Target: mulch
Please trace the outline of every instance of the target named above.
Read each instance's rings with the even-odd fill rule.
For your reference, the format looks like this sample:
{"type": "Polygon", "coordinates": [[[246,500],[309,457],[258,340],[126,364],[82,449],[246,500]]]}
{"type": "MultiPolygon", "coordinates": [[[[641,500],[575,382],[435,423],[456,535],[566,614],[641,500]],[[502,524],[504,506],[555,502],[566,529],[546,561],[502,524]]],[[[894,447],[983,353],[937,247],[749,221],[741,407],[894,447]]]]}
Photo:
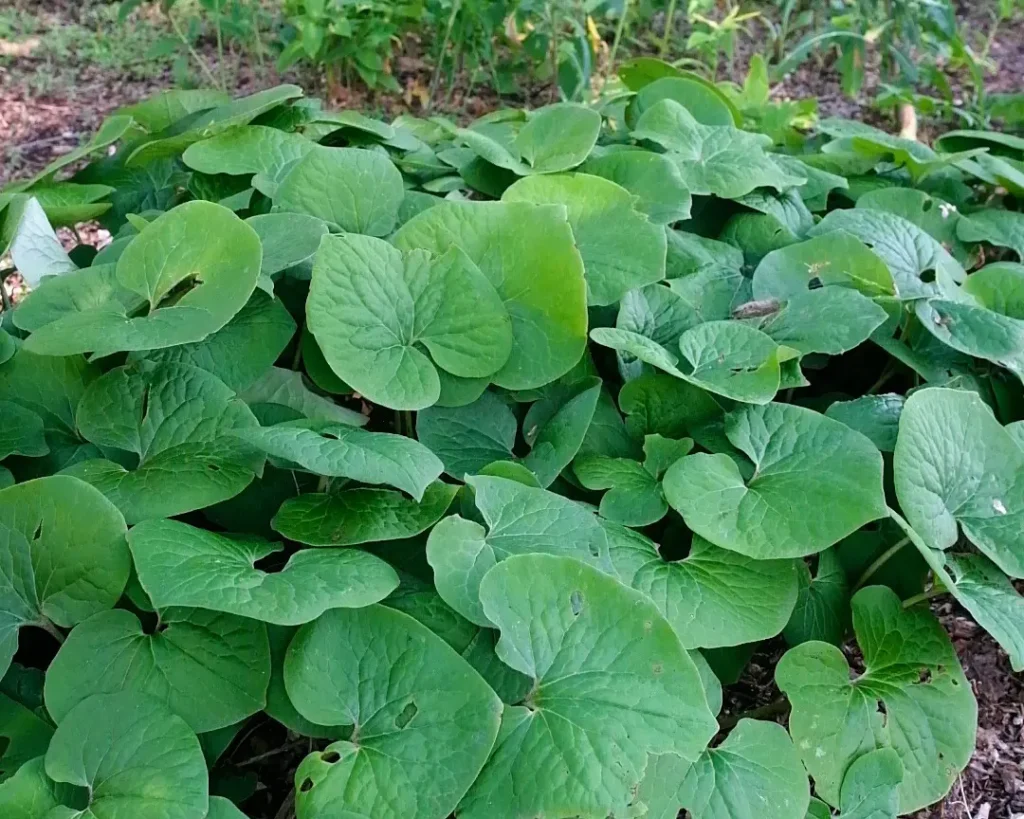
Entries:
{"type": "MultiPolygon", "coordinates": [[[[952,638],[979,704],[979,725],[975,755],[942,804],[918,813],[914,819],[1024,819],[1024,676],[1012,672],[1004,651],[954,602],[938,602],[933,608],[952,638]]],[[[51,96],[32,98],[24,79],[46,63],[29,53],[0,68],[0,185],[30,174],[87,139],[111,111],[174,85],[169,72],[155,78],[105,72],[87,64],[79,65],[75,84],[51,96]]],[[[821,115],[864,119],[884,127],[893,123],[865,100],[851,100],[841,92],[838,74],[829,64],[807,63],[787,78],[774,92],[780,98],[818,97],[821,115]]],[[[375,95],[357,91],[338,91],[331,103],[338,107],[370,109],[392,116],[405,111],[422,114],[421,95],[430,79],[429,70],[414,41],[396,63],[395,74],[406,93],[398,95],[375,95]]],[[[992,44],[990,56],[1000,68],[987,85],[990,92],[1021,91],[1024,64],[1024,23],[1003,26],[992,44]]],[[[778,696],[771,674],[779,647],[770,645],[766,652],[755,656],[740,682],[731,688],[727,708],[741,710],[767,704],[778,696]]],[[[507,104],[547,103],[548,88],[527,89],[520,97],[499,99],[490,90],[457,86],[442,111],[465,120],[507,104]]],[[[236,78],[235,94],[248,94],[282,80],[276,74],[262,75],[243,65],[236,78]]],[[[991,24],[986,4],[970,1],[962,3],[961,14],[971,27],[987,31],[991,24]]],[[[283,770],[306,751],[297,749],[279,761],[283,770]]],[[[741,47],[736,74],[741,80],[748,55],[741,47]]],[[[86,230],[86,242],[101,241],[105,236],[86,230]]],[[[868,76],[867,90],[877,87],[877,77],[868,76]]],[[[954,89],[962,88],[962,78],[953,77],[954,89]]],[[[269,801],[266,808],[268,817],[276,812],[269,801]]],[[[272,746],[255,750],[273,752],[272,746]]]]}

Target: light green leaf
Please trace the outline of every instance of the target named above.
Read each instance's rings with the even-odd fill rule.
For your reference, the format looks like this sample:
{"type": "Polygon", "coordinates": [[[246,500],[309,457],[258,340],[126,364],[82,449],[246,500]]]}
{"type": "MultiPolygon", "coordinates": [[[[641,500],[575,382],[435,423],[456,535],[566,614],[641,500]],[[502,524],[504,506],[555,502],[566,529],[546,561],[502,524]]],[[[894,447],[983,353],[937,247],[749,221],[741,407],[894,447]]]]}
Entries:
{"type": "Polygon", "coordinates": [[[609,570],[607,538],[596,517],[584,507],[559,495],[502,478],[478,476],[467,478],[467,483],[475,492],[475,503],[488,528],[456,515],[444,519],[431,531],[427,544],[426,557],[434,571],[434,579],[438,592],[448,605],[472,622],[486,626],[492,625],[483,613],[478,591],[481,579],[493,565],[511,556],[538,552],[571,556],[598,564],[609,570]]]}
{"type": "Polygon", "coordinates": [[[45,690],[46,709],[60,725],[76,706],[94,695],[128,692],[160,701],[198,733],[217,730],[245,719],[263,708],[270,671],[270,657],[265,629],[261,623],[240,617],[196,609],[161,609],[161,629],[148,635],[134,614],[123,610],[104,611],[75,626],[47,671],[45,690]]]}
{"type": "Polygon", "coordinates": [[[194,170],[207,174],[260,175],[279,182],[305,155],[317,148],[316,143],[298,134],[259,125],[243,125],[221,133],[209,139],[194,143],[185,150],[182,156],[184,163],[194,170]]]}
{"type": "Polygon", "coordinates": [[[626,428],[635,438],[641,438],[649,434],[660,434],[669,438],[678,438],[688,435],[696,428],[721,415],[724,410],[708,392],[677,378],[660,373],[644,374],[626,383],[619,394],[619,406],[626,415],[626,428]]]}
{"type": "Polygon", "coordinates": [[[358,426],[364,426],[367,422],[368,418],[360,413],[338,405],[331,399],[313,392],[306,386],[302,373],[285,368],[273,367],[265,372],[262,377],[241,393],[240,397],[251,406],[258,404],[275,404],[290,409],[311,420],[358,426]]]}
{"type": "Polygon", "coordinates": [[[762,407],[745,407],[726,416],[725,433],[729,441],[750,459],[754,475],[745,483],[739,464],[726,454],[695,454],[678,461],[665,473],[664,488],[668,501],[683,517],[690,528],[716,545],[760,559],[804,556],[821,552],[869,522],[887,514],[882,483],[883,464],[880,452],[867,438],[843,424],[805,408],[792,405],[772,404],[762,407]]]}
{"type": "MultiPolygon", "coordinates": [[[[913,300],[940,294],[949,290],[964,279],[965,275],[962,267],[939,242],[915,224],[897,215],[867,208],[832,211],[808,233],[812,237],[823,237],[836,231],[851,234],[872,250],[888,267],[896,289],[895,293],[901,300],[913,300]]],[[[850,265],[852,277],[877,279],[879,273],[871,273],[869,267],[860,268],[861,261],[858,266],[850,265]]],[[[834,247],[823,243],[820,248],[829,247],[826,259],[835,263],[834,247]]]]}
{"type": "Polygon", "coordinates": [[[815,577],[811,577],[810,570],[803,564],[800,568],[800,590],[792,616],[783,633],[788,644],[795,645],[815,640],[841,646],[845,637],[849,619],[848,614],[850,591],[846,573],[835,548],[831,548],[820,554],[815,577]]]}
{"type": "Polygon", "coordinates": [[[435,365],[459,377],[483,377],[495,374],[508,360],[512,347],[512,326],[499,294],[466,254],[454,247],[437,259],[421,249],[403,253],[380,239],[348,235],[325,238],[317,254],[306,312],[308,325],[335,374],[370,400],[396,409],[421,409],[435,404],[441,392],[435,365]]]}
{"type": "Polygon", "coordinates": [[[175,89],[161,92],[140,102],[118,109],[117,114],[131,116],[136,123],[151,133],[156,133],[162,131],[190,114],[215,108],[230,102],[231,98],[224,92],[211,89],[175,89]]]}
{"type": "Polygon", "coordinates": [[[295,421],[274,426],[235,430],[235,434],[244,441],[272,457],[295,464],[314,474],[331,477],[341,477],[371,484],[393,485],[421,501],[426,488],[442,473],[443,465],[427,448],[415,440],[395,434],[370,432],[342,424],[295,421]]]}
{"type": "Polygon", "coordinates": [[[465,474],[474,474],[494,461],[511,459],[517,431],[517,421],[508,403],[492,391],[485,391],[477,400],[464,406],[453,408],[434,407],[423,410],[417,414],[416,429],[418,439],[441,459],[448,474],[460,481],[465,474]]]}
{"type": "Polygon", "coordinates": [[[284,270],[290,270],[289,274],[300,278],[298,270],[303,270],[302,278],[308,278],[311,271],[312,259],[318,248],[322,238],[328,231],[327,225],[319,218],[297,213],[270,213],[249,217],[246,221],[258,235],[262,243],[263,253],[261,276],[274,276],[284,270]]]}
{"type": "Polygon", "coordinates": [[[272,672],[267,692],[267,705],[265,711],[272,718],[292,731],[304,736],[334,740],[348,735],[351,729],[347,726],[321,726],[309,721],[298,713],[288,696],[285,686],[283,674],[283,665],[287,650],[298,629],[294,627],[287,627],[268,625],[267,629],[271,652],[272,672]]]}
{"type": "Polygon", "coordinates": [[[202,341],[145,353],[135,353],[128,358],[133,361],[141,358],[158,363],[173,363],[192,364],[213,374],[232,389],[241,392],[250,387],[269,370],[288,344],[295,332],[296,324],[280,301],[262,292],[256,292],[238,314],[224,327],[202,341]]]}
{"type": "Polygon", "coordinates": [[[802,354],[821,353],[829,355],[839,355],[860,345],[889,318],[886,310],[855,289],[839,286],[826,286],[793,294],[774,312],[752,323],[777,343],[796,350],[802,354]]]}
{"type": "Polygon", "coordinates": [[[486,276],[502,298],[512,322],[513,349],[505,365],[491,378],[494,383],[507,389],[531,389],[547,384],[568,372],[579,361],[585,349],[587,320],[583,267],[564,208],[520,203],[463,203],[447,202],[425,211],[405,224],[394,236],[395,245],[405,252],[419,247],[439,256],[454,246],[461,248],[486,276]]]}
{"type": "Polygon", "coordinates": [[[717,727],[706,701],[700,675],[671,628],[650,601],[601,572],[572,558],[533,554],[508,559],[489,572],[480,589],[486,615],[502,632],[496,651],[502,660],[535,681],[524,705],[506,708],[494,753],[459,809],[462,819],[493,816],[496,805],[509,817],[563,817],[568,815],[594,819],[627,814],[648,763],[648,754],[672,753],[692,762],[703,751],[717,727]],[[573,771],[588,771],[583,780],[573,771]]]}
{"type": "Polygon", "coordinates": [[[896,493],[906,519],[932,549],[948,550],[958,542],[960,532],[1011,577],[1024,577],[1024,550],[1019,534],[1024,523],[1024,454],[976,393],[959,390],[931,388],[915,392],[908,398],[902,414],[893,462],[896,493]]]}
{"type": "Polygon", "coordinates": [[[282,545],[253,538],[231,538],[174,521],[147,521],[132,529],[129,540],[140,582],[158,610],[173,606],[187,606],[227,613],[279,625],[299,625],[311,621],[330,608],[366,606],[384,599],[399,582],[390,566],[368,553],[346,549],[302,550],[292,555],[281,570],[271,573],[253,567],[256,562],[284,549],[282,545]]]}
{"type": "Polygon", "coordinates": [[[758,265],[753,276],[753,297],[759,300],[771,298],[786,299],[806,292],[816,280],[823,285],[838,285],[853,288],[870,297],[892,295],[897,293],[892,275],[884,261],[855,236],[841,229],[771,252],[758,265]]]}
{"type": "Polygon", "coordinates": [[[144,297],[125,288],[117,282],[115,264],[95,264],[91,267],[45,278],[18,306],[12,317],[15,324],[19,329],[33,332],[51,323],[79,313],[105,309],[112,305],[122,305],[126,313],[133,313],[143,308],[146,302],[144,297]]]}
{"type": "Polygon", "coordinates": [[[75,804],[76,791],[73,787],[54,782],[46,775],[43,756],[39,756],[23,765],[8,781],[0,784],[0,807],[3,811],[5,819],[38,819],[49,816],[52,810],[68,812],[69,808],[61,807],[67,803],[75,804]]]}
{"type": "Polygon", "coordinates": [[[508,141],[495,132],[484,128],[455,129],[455,137],[487,162],[515,173],[520,176],[563,172],[574,168],[585,160],[595,145],[601,128],[601,117],[597,112],[580,105],[569,103],[561,103],[543,107],[531,113],[526,122],[508,141]]]}
{"type": "Polygon", "coordinates": [[[64,181],[32,186],[31,195],[38,200],[53,227],[73,226],[77,223],[91,221],[97,218],[111,208],[111,203],[98,201],[106,197],[116,189],[106,185],[87,185],[64,181]]]}
{"type": "Polygon", "coordinates": [[[1024,213],[996,208],[988,208],[959,219],[956,227],[958,239],[967,242],[985,242],[994,246],[1010,248],[1017,254],[1019,260],[1024,261],[1024,213]]]}
{"type": "Polygon", "coordinates": [[[129,167],[141,167],[161,159],[178,156],[191,145],[252,121],[259,116],[303,95],[302,89],[295,85],[280,85],[242,98],[227,101],[216,107],[204,111],[188,121],[188,128],[184,131],[147,142],[136,148],[129,155],[125,164],[129,167]]]}
{"type": "Polygon", "coordinates": [[[0,248],[5,253],[9,252],[15,267],[29,286],[34,287],[39,285],[43,277],[73,272],[78,269],[64,250],[38,200],[33,197],[18,195],[5,210],[0,210],[0,248]]]}
{"type": "Polygon", "coordinates": [[[760,187],[772,187],[780,191],[803,183],[806,178],[787,173],[764,150],[772,143],[769,137],[745,132],[731,126],[710,126],[701,124],[685,107],[671,99],[664,99],[654,104],[641,115],[633,132],[634,139],[653,141],[668,150],[670,158],[676,163],[686,187],[695,195],[714,195],[724,198],[737,198],[760,187]]]}
{"type": "Polygon", "coordinates": [[[664,76],[644,85],[630,102],[626,112],[627,123],[635,123],[644,112],[662,100],[672,100],[685,108],[700,123],[707,126],[737,126],[741,123],[738,114],[726,97],[715,85],[694,74],[683,76],[664,76]]]}
{"type": "Polygon", "coordinates": [[[399,208],[404,197],[404,189],[401,174],[386,154],[355,148],[331,148],[317,146],[306,154],[281,181],[273,196],[275,209],[314,216],[345,232],[382,236],[389,234],[395,227],[399,208]]]}
{"type": "Polygon", "coordinates": [[[245,428],[259,425],[249,409],[230,389],[210,373],[188,364],[165,364],[154,367],[143,362],[112,370],[93,382],[80,402],[77,417],[82,434],[96,445],[130,453],[127,463],[138,462],[131,470],[111,461],[86,461],[72,466],[69,472],[101,489],[133,523],[148,518],[178,515],[233,497],[245,488],[262,465],[262,458],[241,446],[231,434],[245,428]]]}
{"type": "Polygon", "coordinates": [[[119,286],[143,298],[149,312],[130,316],[126,303],[115,299],[66,315],[34,331],[26,342],[27,350],[57,356],[89,351],[100,357],[121,351],[159,349],[202,340],[223,327],[246,305],[255,288],[260,269],[261,251],[257,234],[229,210],[212,202],[192,201],[156,218],[129,244],[118,260],[115,275],[119,286]],[[180,288],[192,286],[181,296],[180,288]]]}
{"type": "Polygon", "coordinates": [[[790,560],[757,561],[713,546],[699,536],[695,536],[688,557],[678,561],[666,561],[660,556],[654,543],[637,533],[608,526],[614,572],[618,579],[651,599],[676,632],[682,645],[687,649],[732,646],[767,639],[780,633],[789,619],[797,598],[798,585],[797,562],[790,560]]]}
{"type": "Polygon", "coordinates": [[[839,819],[896,819],[899,813],[899,796],[898,789],[905,773],[898,753],[889,748],[882,748],[860,756],[851,764],[844,777],[841,790],[839,819]]]}
{"type": "Polygon", "coordinates": [[[566,208],[576,244],[582,257],[588,289],[588,304],[605,305],[616,303],[629,290],[659,281],[665,277],[666,242],[664,228],[647,220],[647,216],[636,209],[634,197],[624,188],[611,181],[586,173],[524,178],[506,190],[502,197],[502,201],[562,205],[566,208]]]}
{"type": "Polygon", "coordinates": [[[688,771],[679,792],[679,799],[695,819],[759,819],[769,816],[775,819],[804,819],[810,798],[809,784],[799,757],[785,729],[775,723],[744,719],[739,722],[722,744],[702,754],[688,771]]]}
{"type": "Polygon", "coordinates": [[[647,215],[653,224],[666,224],[689,219],[691,214],[691,195],[677,167],[667,156],[639,150],[617,150],[588,160],[582,169],[585,173],[605,178],[620,185],[636,198],[636,208],[647,215]]]}
{"type": "Polygon", "coordinates": [[[942,798],[971,757],[977,723],[977,705],[948,636],[926,607],[903,610],[899,598],[885,586],[862,589],[853,599],[853,626],[864,658],[865,672],[854,678],[843,653],[833,645],[812,642],[790,649],[776,668],[776,681],[793,705],[789,728],[798,750],[815,783],[816,794],[833,805],[840,805],[840,790],[847,768],[861,755],[879,748],[892,748],[898,755],[906,772],[898,790],[900,813],[911,813],[942,798]]]}
{"type": "Polygon", "coordinates": [[[92,487],[68,476],[50,476],[0,489],[0,545],[0,671],[5,673],[18,647],[18,631],[22,626],[55,624],[67,628],[113,606],[121,598],[132,565],[125,540],[126,522],[116,508],[92,487]]]}
{"type": "Polygon", "coordinates": [[[830,405],[825,412],[826,416],[842,422],[866,436],[883,452],[892,452],[896,445],[899,422],[905,401],[903,396],[891,393],[876,395],[868,395],[848,401],[838,401],[830,405]]]}
{"type": "Polygon", "coordinates": [[[501,703],[480,676],[446,643],[408,615],[377,605],[362,609],[331,611],[299,630],[287,653],[284,669],[287,692],[301,715],[318,724],[352,724],[352,737],[308,756],[296,771],[297,812],[304,819],[350,815],[411,819],[443,819],[451,813],[480,772],[498,732],[501,703]]]}
{"type": "Polygon", "coordinates": [[[159,701],[133,693],[122,693],[93,696],[74,708],[59,725],[45,758],[45,774],[52,780],[89,789],[88,807],[82,812],[65,809],[51,816],[87,819],[136,819],[142,815],[156,819],[204,819],[208,810],[208,774],[199,741],[184,721],[173,714],[159,701]]]}

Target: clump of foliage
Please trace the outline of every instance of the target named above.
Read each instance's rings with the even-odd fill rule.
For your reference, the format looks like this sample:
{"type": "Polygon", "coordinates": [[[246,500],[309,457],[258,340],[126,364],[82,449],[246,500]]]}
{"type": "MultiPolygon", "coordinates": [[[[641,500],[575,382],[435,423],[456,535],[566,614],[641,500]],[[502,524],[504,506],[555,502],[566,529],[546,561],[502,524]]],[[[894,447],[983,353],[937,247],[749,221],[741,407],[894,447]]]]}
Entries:
{"type": "Polygon", "coordinates": [[[942,799],[972,755],[977,707],[950,640],[924,601],[949,594],[1024,668],[1024,603],[1010,581],[1024,577],[1024,214],[1024,142],[993,132],[950,132],[932,148],[839,120],[781,153],[712,84],[651,59],[623,68],[630,99],[602,111],[571,104],[498,112],[467,127],[403,117],[390,123],[325,109],[290,85],[233,101],[214,91],[169,92],[116,113],[87,144],[2,194],[2,242],[33,292],[3,315],[0,396],[3,468],[0,495],[0,814],[7,817],[241,817],[255,782],[233,775],[233,752],[277,724],[305,739],[291,794],[277,786],[270,811],[303,819],[673,816],[683,807],[696,819],[897,817],[942,799]],[[756,651],[773,656],[784,724],[722,707],[756,651]],[[97,218],[115,234],[108,247],[63,249],[52,228],[97,218]],[[855,672],[841,646],[858,648],[855,672]]]}

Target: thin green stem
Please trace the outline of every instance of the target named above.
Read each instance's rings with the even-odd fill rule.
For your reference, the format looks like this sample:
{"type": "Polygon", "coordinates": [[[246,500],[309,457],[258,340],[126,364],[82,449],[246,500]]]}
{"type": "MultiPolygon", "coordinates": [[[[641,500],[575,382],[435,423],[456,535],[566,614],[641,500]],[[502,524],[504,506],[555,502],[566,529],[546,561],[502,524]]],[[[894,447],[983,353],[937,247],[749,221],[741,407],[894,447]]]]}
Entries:
{"type": "Polygon", "coordinates": [[[445,57],[451,38],[452,33],[457,16],[461,8],[461,0],[454,0],[448,19],[445,32],[434,70],[429,89],[428,103],[429,107],[433,108],[433,103],[439,84],[445,57]]]}
{"type": "Polygon", "coordinates": [[[885,551],[874,561],[870,564],[857,581],[855,585],[855,591],[863,587],[872,576],[888,561],[910,543],[910,537],[905,537],[885,551]]]}
{"type": "Polygon", "coordinates": [[[221,19],[221,4],[218,0],[216,7],[215,26],[216,40],[218,56],[218,72],[220,79],[220,86],[221,90],[226,91],[227,87],[225,72],[225,65],[222,30],[221,19]]]}
{"type": "Polygon", "coordinates": [[[560,91],[558,73],[558,53],[560,44],[559,37],[559,20],[556,11],[558,0],[550,0],[548,5],[549,15],[549,24],[551,32],[551,52],[550,56],[552,75],[552,92],[551,97],[553,102],[559,98],[561,93],[560,91]]]}
{"type": "Polygon", "coordinates": [[[202,72],[214,87],[219,85],[218,81],[206,62],[202,57],[195,49],[182,30],[180,25],[172,12],[168,11],[167,16],[176,34],[202,72]]]}
{"type": "Polygon", "coordinates": [[[660,53],[663,58],[668,53],[669,45],[673,30],[674,17],[678,0],[670,0],[666,16],[665,25],[660,53]]]}
{"type": "Polygon", "coordinates": [[[625,29],[625,25],[631,8],[631,0],[624,0],[621,14],[617,25],[612,47],[609,57],[608,68],[608,76],[614,73],[616,56],[619,49],[621,40],[625,29]]]}
{"type": "Polygon", "coordinates": [[[902,605],[904,609],[908,609],[918,604],[929,600],[933,598],[947,593],[946,589],[938,587],[934,587],[911,597],[903,601],[902,605]]]}

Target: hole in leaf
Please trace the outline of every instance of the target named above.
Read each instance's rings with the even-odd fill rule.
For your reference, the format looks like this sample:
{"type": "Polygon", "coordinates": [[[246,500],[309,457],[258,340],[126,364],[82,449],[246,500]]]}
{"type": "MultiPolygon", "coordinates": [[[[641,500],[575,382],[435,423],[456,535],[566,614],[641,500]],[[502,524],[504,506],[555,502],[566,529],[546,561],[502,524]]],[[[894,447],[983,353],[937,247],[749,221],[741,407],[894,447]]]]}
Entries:
{"type": "Polygon", "coordinates": [[[150,393],[150,387],[148,384],[143,391],[141,399],[141,423],[145,425],[149,411],[150,393]]]}
{"type": "Polygon", "coordinates": [[[808,289],[811,290],[819,289],[823,287],[823,284],[820,278],[816,276],[814,276],[809,279],[808,284],[808,289]]]}
{"type": "Polygon", "coordinates": [[[927,283],[934,283],[936,280],[936,271],[933,269],[925,269],[920,274],[920,278],[922,282],[927,283]]]}
{"type": "Polygon", "coordinates": [[[322,752],[321,757],[322,761],[329,764],[333,764],[339,762],[341,758],[339,753],[335,751],[327,751],[323,753],[322,752]]]}
{"type": "Polygon", "coordinates": [[[582,611],[584,602],[582,593],[577,589],[570,594],[570,604],[574,616],[578,616],[582,611]]]}
{"type": "Polygon", "coordinates": [[[299,789],[301,793],[306,793],[310,791],[315,786],[311,778],[306,778],[301,784],[299,789]]]}
{"type": "Polygon", "coordinates": [[[592,556],[596,558],[600,556],[600,550],[598,545],[592,542],[589,545],[589,550],[592,556]]]}
{"type": "Polygon", "coordinates": [[[33,541],[39,541],[42,534],[43,524],[40,520],[33,533],[32,538],[33,541]]]}
{"type": "Polygon", "coordinates": [[[931,211],[934,207],[934,201],[929,199],[930,200],[925,201],[923,205],[923,211],[927,213],[931,211]]]}
{"type": "Polygon", "coordinates": [[[217,464],[213,463],[206,464],[207,469],[212,472],[217,472],[221,471],[221,467],[217,464]]]}
{"type": "Polygon", "coordinates": [[[927,684],[931,682],[932,678],[932,674],[930,669],[926,668],[922,668],[919,673],[919,677],[918,684],[927,684]]]}
{"type": "Polygon", "coordinates": [[[657,676],[663,673],[663,663],[655,663],[652,667],[652,672],[657,676]]]}
{"type": "Polygon", "coordinates": [[[945,666],[941,664],[936,667],[936,669],[938,674],[944,674],[945,672],[945,666]]]}
{"type": "Polygon", "coordinates": [[[418,712],[418,708],[414,702],[410,701],[395,718],[395,726],[399,729],[404,729],[412,720],[418,712]]]}
{"type": "Polygon", "coordinates": [[[882,716],[882,726],[885,727],[887,723],[887,708],[883,700],[877,700],[877,710],[882,716]]]}

